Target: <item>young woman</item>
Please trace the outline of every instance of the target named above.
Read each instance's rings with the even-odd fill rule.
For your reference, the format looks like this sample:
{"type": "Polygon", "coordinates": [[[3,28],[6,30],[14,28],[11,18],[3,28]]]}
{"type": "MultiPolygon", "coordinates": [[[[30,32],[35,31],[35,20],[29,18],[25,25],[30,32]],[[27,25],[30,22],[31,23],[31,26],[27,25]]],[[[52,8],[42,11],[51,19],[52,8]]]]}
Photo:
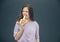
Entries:
{"type": "Polygon", "coordinates": [[[21,11],[21,15],[19,16],[18,17],[18,18],[15,25],[14,30],[14,37],[17,42],[40,42],[39,39],[39,24],[34,20],[34,16],[33,9],[31,5],[32,4],[28,4],[24,6],[21,11]]]}

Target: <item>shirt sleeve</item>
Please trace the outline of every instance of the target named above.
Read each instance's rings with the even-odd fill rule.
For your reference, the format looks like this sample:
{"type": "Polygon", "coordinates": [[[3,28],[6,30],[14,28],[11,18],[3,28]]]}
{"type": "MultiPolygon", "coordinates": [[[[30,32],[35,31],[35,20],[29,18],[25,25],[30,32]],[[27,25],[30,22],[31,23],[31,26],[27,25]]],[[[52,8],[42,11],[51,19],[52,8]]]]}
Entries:
{"type": "Polygon", "coordinates": [[[15,36],[20,29],[19,24],[18,26],[18,22],[17,21],[14,28],[14,32],[13,36],[15,37],[15,36]]]}
{"type": "Polygon", "coordinates": [[[35,36],[36,34],[36,40],[38,38],[39,40],[39,25],[40,24],[36,23],[36,32],[35,36]]]}

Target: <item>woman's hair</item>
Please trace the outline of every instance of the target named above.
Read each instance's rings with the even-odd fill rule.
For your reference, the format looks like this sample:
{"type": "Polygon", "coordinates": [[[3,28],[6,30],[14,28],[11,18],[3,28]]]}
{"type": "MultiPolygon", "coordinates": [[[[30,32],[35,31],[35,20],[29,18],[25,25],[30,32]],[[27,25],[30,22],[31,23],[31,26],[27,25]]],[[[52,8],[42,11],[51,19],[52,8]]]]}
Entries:
{"type": "Polygon", "coordinates": [[[22,15],[23,9],[24,7],[28,7],[29,13],[30,20],[34,21],[34,17],[33,19],[34,16],[33,9],[31,4],[27,4],[23,6],[21,12],[21,14],[19,14],[17,21],[21,21],[19,20],[23,18],[23,13],[22,15]]]}

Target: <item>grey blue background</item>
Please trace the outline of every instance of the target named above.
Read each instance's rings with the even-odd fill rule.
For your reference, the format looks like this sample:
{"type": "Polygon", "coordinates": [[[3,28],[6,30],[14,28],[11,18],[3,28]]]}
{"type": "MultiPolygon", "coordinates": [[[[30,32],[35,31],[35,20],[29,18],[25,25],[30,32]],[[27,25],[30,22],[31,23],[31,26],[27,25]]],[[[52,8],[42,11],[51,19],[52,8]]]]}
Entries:
{"type": "Polygon", "coordinates": [[[32,3],[34,11],[34,16],[35,20],[39,23],[40,29],[39,33],[40,31],[39,35],[40,33],[40,38],[41,42],[60,42],[60,0],[0,0],[0,42],[16,42],[13,37],[13,32],[15,23],[18,16],[21,10],[22,6],[26,4],[27,3],[32,3]]]}

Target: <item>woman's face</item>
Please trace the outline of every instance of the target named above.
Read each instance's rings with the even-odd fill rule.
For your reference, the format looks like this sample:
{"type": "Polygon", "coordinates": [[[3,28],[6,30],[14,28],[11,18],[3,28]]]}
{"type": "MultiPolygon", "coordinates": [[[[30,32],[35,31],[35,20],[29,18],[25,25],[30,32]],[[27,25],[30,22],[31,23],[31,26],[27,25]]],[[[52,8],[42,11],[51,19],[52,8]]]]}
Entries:
{"type": "Polygon", "coordinates": [[[26,19],[30,19],[29,16],[29,12],[28,7],[24,7],[22,12],[23,16],[25,16],[26,19]]]}

